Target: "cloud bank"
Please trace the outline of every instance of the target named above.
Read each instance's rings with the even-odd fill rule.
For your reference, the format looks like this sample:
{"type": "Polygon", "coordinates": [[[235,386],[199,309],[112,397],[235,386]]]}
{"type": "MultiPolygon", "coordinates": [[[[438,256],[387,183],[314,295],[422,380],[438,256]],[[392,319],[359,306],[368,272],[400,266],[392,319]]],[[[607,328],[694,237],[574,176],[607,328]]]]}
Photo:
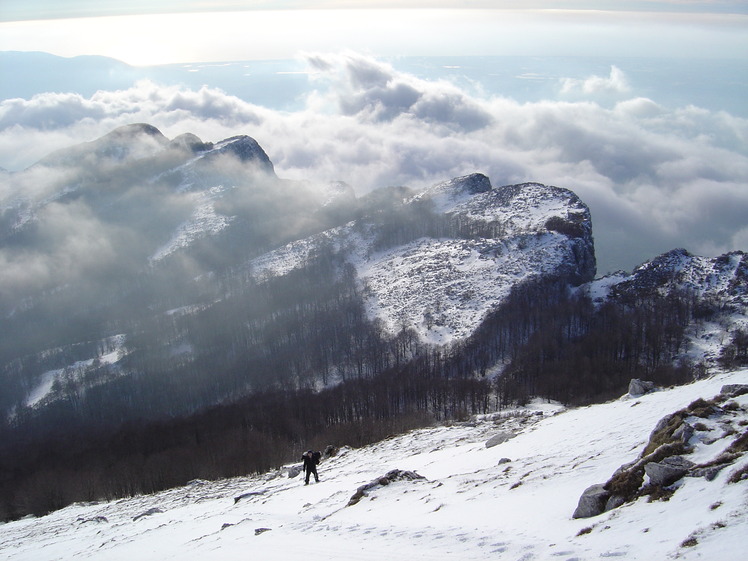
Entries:
{"type": "MultiPolygon", "coordinates": [[[[346,181],[360,192],[390,185],[424,187],[438,181],[476,171],[488,174],[495,186],[531,180],[572,189],[592,208],[600,273],[620,268],[627,269],[676,246],[707,256],[748,246],[748,120],[692,106],[666,108],[653,99],[638,97],[621,69],[612,66],[609,75],[559,79],[556,99],[529,104],[501,97],[476,97],[446,81],[424,81],[371,57],[349,53],[306,55],[314,80],[303,110],[288,113],[257,106],[213,88],[191,89],[143,81],[126,90],[98,92],[89,98],[72,93],[51,93],[0,102],[0,166],[20,170],[53,150],[100,136],[121,125],[136,122],[152,123],[170,138],[189,131],[210,142],[238,134],[250,134],[265,148],[281,178],[346,181]]],[[[11,182],[3,182],[0,197],[7,197],[11,182]]]]}

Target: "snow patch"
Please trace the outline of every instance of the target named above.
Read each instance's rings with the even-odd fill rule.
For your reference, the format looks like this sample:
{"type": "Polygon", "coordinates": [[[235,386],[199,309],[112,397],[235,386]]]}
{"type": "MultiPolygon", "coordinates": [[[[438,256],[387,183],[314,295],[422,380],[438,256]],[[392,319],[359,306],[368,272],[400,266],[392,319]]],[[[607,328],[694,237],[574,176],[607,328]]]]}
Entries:
{"type": "Polygon", "coordinates": [[[106,339],[105,344],[109,351],[87,359],[77,361],[63,368],[50,370],[42,373],[37,384],[28,394],[24,404],[28,407],[33,407],[37,406],[52,394],[56,383],[68,380],[73,382],[79,387],[84,386],[83,377],[87,370],[96,363],[100,365],[109,365],[117,363],[126,353],[125,343],[127,337],[122,334],[106,339]]]}

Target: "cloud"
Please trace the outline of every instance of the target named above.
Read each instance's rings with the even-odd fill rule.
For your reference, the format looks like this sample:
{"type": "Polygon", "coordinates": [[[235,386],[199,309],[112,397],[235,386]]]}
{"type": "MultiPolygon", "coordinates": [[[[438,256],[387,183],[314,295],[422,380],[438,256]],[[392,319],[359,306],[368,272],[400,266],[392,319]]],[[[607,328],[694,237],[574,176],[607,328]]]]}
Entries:
{"type": "Polygon", "coordinates": [[[256,107],[217,89],[204,87],[196,91],[175,86],[160,86],[148,80],[142,80],[130,89],[114,91],[99,91],[89,98],[73,93],[45,93],[36,95],[29,99],[8,99],[0,102],[0,165],[9,169],[20,169],[33,163],[52,151],[83,141],[93,140],[119,126],[135,122],[148,122],[168,131],[201,133],[222,130],[230,137],[238,127],[256,126],[260,121],[256,107]],[[199,123],[210,123],[210,131],[206,131],[199,123]],[[195,129],[183,128],[196,123],[195,129]]]}
{"type": "Polygon", "coordinates": [[[560,83],[560,93],[563,95],[575,96],[624,95],[630,93],[631,89],[624,72],[615,66],[611,66],[610,73],[608,77],[596,76],[591,76],[585,79],[563,78],[560,83]]]}
{"type": "Polygon", "coordinates": [[[141,82],[128,90],[101,92],[87,99],[69,95],[46,94],[29,100],[7,100],[0,104],[0,165],[14,169],[22,159],[27,165],[53,148],[99,137],[117,126],[132,122],[150,122],[170,138],[189,131],[210,142],[238,134],[250,134],[268,152],[279,176],[291,179],[344,180],[360,192],[391,184],[424,187],[444,179],[476,171],[488,174],[494,185],[533,180],[568,188],[578,193],[592,210],[600,272],[630,268],[676,246],[710,254],[743,248],[748,221],[748,119],[692,106],[668,108],[653,99],[637,96],[621,71],[612,66],[609,76],[565,81],[560,99],[525,103],[499,97],[476,97],[448,82],[422,80],[373,58],[353,53],[306,56],[315,79],[304,110],[283,112],[257,106],[213,88],[192,89],[141,82]]]}
{"type": "Polygon", "coordinates": [[[329,101],[337,105],[343,114],[377,122],[390,121],[400,117],[407,116],[460,131],[470,131],[482,128],[490,124],[492,117],[481,105],[449,82],[428,82],[394,70],[390,65],[353,53],[340,55],[308,55],[309,65],[317,72],[317,81],[327,86],[329,101]]]}

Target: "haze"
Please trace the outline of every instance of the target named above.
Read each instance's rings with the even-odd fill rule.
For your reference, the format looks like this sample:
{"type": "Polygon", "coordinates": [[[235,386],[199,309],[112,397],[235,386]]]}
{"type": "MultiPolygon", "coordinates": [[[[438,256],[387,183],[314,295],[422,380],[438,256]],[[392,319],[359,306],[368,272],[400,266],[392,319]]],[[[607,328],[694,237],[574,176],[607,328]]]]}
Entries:
{"type": "MultiPolygon", "coordinates": [[[[399,9],[381,9],[382,2],[220,2],[205,13],[197,2],[135,2],[31,2],[5,1],[0,9],[0,51],[41,51],[64,57],[102,55],[126,62],[129,67],[94,59],[48,60],[11,66],[5,58],[0,68],[5,96],[0,105],[0,167],[21,170],[54,149],[94,139],[125,123],[149,122],[171,137],[190,131],[211,142],[237,134],[250,134],[264,147],[282,178],[347,181],[359,192],[397,183],[418,187],[476,170],[488,174],[495,185],[531,180],[573,189],[592,209],[600,273],[632,267],[676,246],[707,256],[748,247],[748,116],[743,99],[748,83],[748,19],[745,2],[398,2],[399,9]],[[286,61],[263,72],[261,61],[286,61]],[[220,76],[208,64],[228,64],[220,76]]],[[[4,182],[0,194],[8,197],[13,182],[4,182]]]]}

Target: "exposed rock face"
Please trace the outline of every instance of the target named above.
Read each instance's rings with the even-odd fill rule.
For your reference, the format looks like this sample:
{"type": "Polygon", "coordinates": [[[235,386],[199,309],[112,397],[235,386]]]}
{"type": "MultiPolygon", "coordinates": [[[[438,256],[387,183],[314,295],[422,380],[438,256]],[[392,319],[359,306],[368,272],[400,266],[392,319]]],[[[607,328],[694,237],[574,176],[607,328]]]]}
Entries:
{"type": "Polygon", "coordinates": [[[606,483],[593,485],[583,492],[573,518],[584,518],[598,515],[644,495],[652,497],[667,496],[675,491],[673,485],[684,477],[703,477],[708,481],[714,481],[724,468],[736,462],[748,449],[748,434],[743,427],[745,407],[732,400],[733,392],[741,396],[745,385],[723,387],[721,393],[712,400],[697,399],[685,408],[662,418],[651,433],[647,444],[638,459],[620,467],[606,483]],[[726,441],[722,447],[714,447],[713,458],[705,460],[698,464],[685,457],[701,446],[711,446],[720,440],[726,441]]]}

